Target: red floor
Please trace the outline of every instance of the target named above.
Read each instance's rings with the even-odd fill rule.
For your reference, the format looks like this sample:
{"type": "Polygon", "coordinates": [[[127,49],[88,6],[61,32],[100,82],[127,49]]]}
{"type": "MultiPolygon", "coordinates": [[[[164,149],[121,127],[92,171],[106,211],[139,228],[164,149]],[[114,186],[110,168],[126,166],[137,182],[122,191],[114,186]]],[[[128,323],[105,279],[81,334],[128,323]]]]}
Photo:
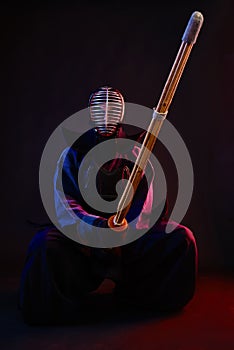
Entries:
{"type": "Polygon", "coordinates": [[[172,315],[157,316],[137,315],[119,316],[115,319],[107,320],[101,322],[72,326],[48,327],[30,327],[23,323],[16,307],[16,294],[14,286],[1,293],[1,340],[0,349],[35,350],[97,350],[154,349],[164,350],[168,349],[177,350],[234,350],[234,277],[226,276],[202,275],[198,278],[197,291],[194,298],[182,312],[172,315]]]}

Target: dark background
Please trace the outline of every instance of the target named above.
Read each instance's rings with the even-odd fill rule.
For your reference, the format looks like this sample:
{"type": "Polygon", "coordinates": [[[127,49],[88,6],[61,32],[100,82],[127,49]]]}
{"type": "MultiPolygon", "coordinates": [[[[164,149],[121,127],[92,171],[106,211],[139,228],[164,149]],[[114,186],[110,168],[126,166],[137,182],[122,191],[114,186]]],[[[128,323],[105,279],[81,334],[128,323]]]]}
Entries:
{"type": "Polygon", "coordinates": [[[11,279],[18,278],[22,268],[28,244],[35,232],[26,220],[41,221],[46,217],[40,198],[38,179],[39,164],[43,149],[50,135],[59,124],[75,112],[87,107],[90,93],[98,87],[108,84],[120,90],[127,101],[151,108],[156,105],[180,44],[183,31],[193,11],[202,11],[205,20],[196,44],[193,49],[169,111],[168,120],[177,128],[184,140],[190,153],[194,168],[195,182],[192,202],[183,221],[195,234],[199,251],[199,267],[201,271],[233,271],[234,264],[233,205],[234,188],[233,181],[234,170],[233,157],[233,98],[234,59],[233,44],[233,5],[227,1],[168,1],[158,2],[143,1],[139,3],[115,2],[62,2],[2,4],[0,18],[1,68],[1,125],[2,156],[1,177],[1,273],[4,278],[11,279]]]}

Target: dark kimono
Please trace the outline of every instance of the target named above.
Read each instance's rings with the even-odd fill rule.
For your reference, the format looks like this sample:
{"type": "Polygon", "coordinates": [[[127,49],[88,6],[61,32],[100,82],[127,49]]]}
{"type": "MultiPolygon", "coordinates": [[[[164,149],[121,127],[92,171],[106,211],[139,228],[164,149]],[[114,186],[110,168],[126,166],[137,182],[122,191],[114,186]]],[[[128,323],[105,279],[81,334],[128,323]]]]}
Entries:
{"type": "MultiPolygon", "coordinates": [[[[95,227],[107,227],[107,220],[110,214],[94,209],[87,204],[81,195],[77,180],[77,176],[82,160],[89,150],[103,140],[92,129],[80,138],[69,150],[65,150],[58,162],[57,172],[62,166],[62,190],[58,184],[56,172],[54,182],[55,207],[60,227],[76,225],[76,235],[78,241],[66,236],[52,224],[36,233],[29,245],[25,262],[21,277],[19,292],[19,307],[25,322],[33,324],[64,323],[80,321],[83,317],[97,313],[97,309],[102,312],[113,310],[120,307],[127,308],[170,311],[183,308],[194,296],[197,268],[197,251],[195,239],[191,231],[185,226],[170,222],[175,229],[169,234],[165,233],[165,228],[168,223],[166,216],[166,205],[156,223],[150,224],[153,211],[160,206],[153,197],[155,181],[155,176],[153,166],[148,162],[145,172],[149,183],[144,175],[134,196],[131,207],[126,218],[129,223],[135,218],[135,231],[150,228],[147,232],[132,242],[113,248],[97,248],[86,245],[87,222],[91,233],[95,234],[95,227]],[[115,288],[111,295],[93,296],[91,292],[97,289],[104,279],[112,279],[115,283],[115,288]],[[68,205],[72,213],[71,218],[67,220],[66,212],[68,205]],[[61,190],[66,195],[65,202],[61,195],[61,190]]],[[[121,156],[118,152],[115,158],[101,167],[97,177],[97,190],[102,198],[110,201],[116,198],[115,183],[128,178],[133,166],[132,162],[127,160],[130,151],[136,156],[138,151],[136,147],[122,151],[121,156]]],[[[83,177],[88,190],[89,173],[99,166],[92,158],[88,163],[83,177]]],[[[132,137],[133,140],[142,141],[144,134],[140,133],[129,136],[123,125],[120,129],[118,137],[132,137]]]]}

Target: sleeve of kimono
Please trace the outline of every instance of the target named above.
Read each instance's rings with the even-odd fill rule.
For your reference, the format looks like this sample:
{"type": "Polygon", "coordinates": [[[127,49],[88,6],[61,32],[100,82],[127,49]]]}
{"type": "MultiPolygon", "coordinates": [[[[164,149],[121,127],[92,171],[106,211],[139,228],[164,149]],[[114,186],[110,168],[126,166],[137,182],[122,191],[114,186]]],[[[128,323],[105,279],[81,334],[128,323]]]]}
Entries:
{"type": "Polygon", "coordinates": [[[84,209],[83,198],[82,198],[78,184],[78,178],[79,162],[77,156],[77,151],[70,148],[64,150],[58,162],[54,178],[54,190],[55,210],[58,224],[60,228],[66,228],[67,232],[69,231],[73,235],[79,236],[79,242],[86,244],[85,236],[95,230],[95,227],[107,227],[107,219],[88,212],[84,209]]]}

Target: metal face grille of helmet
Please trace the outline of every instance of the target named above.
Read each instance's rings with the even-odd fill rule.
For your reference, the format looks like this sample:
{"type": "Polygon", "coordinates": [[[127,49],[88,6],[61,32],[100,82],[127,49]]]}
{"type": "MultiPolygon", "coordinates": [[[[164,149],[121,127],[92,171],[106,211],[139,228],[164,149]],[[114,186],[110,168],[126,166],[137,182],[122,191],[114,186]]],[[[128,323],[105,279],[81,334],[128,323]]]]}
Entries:
{"type": "Polygon", "coordinates": [[[116,131],[118,124],[122,121],[124,113],[124,101],[123,97],[119,91],[111,87],[105,86],[95,91],[90,97],[89,104],[91,119],[93,122],[95,127],[99,133],[103,136],[109,136],[113,135],[116,131]]]}

